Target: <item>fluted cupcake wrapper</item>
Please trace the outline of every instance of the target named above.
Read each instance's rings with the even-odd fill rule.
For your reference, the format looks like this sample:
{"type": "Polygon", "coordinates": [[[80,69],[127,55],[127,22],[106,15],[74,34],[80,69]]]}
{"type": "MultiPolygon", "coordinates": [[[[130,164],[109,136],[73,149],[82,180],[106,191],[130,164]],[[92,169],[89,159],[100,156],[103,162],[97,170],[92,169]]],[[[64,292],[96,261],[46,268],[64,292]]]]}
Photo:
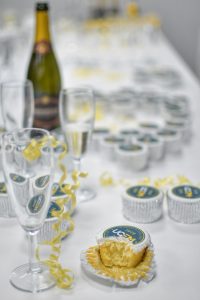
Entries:
{"type": "Polygon", "coordinates": [[[90,249],[94,248],[94,260],[95,258],[95,248],[99,246],[89,248],[81,252],[81,257],[80,255],[81,263],[82,267],[86,274],[94,280],[100,280],[104,284],[108,284],[108,283],[112,285],[116,284],[123,287],[137,287],[141,282],[147,283],[151,281],[155,277],[156,273],[156,264],[154,258],[154,251],[153,246],[151,243],[148,248],[147,253],[143,260],[137,267],[133,268],[132,272],[133,272],[135,278],[131,280],[129,277],[131,277],[131,271],[127,267],[127,274],[119,278],[115,274],[115,272],[110,272],[110,268],[104,266],[101,270],[96,267],[89,262],[88,258],[88,254],[87,254],[90,249]]]}

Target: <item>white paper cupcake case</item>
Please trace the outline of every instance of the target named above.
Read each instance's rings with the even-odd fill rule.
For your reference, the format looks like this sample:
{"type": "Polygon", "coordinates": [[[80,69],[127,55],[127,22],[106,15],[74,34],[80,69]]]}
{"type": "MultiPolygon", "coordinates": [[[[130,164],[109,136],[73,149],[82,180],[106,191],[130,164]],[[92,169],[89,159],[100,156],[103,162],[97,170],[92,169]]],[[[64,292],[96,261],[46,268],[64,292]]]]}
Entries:
{"type": "Polygon", "coordinates": [[[121,144],[124,142],[124,138],[120,136],[108,136],[104,138],[100,141],[100,147],[102,151],[103,156],[112,161],[115,161],[117,156],[116,153],[116,148],[121,144]],[[119,139],[119,141],[113,142],[107,142],[105,139],[108,138],[115,138],[119,139]]]}
{"type": "MultiPolygon", "coordinates": [[[[38,233],[37,238],[38,238],[38,242],[41,243],[45,241],[51,241],[57,234],[57,232],[51,227],[57,222],[57,218],[55,216],[54,218],[46,219],[42,227],[38,233]]],[[[61,230],[67,232],[70,226],[69,222],[67,220],[63,220],[61,226],[61,230]]]]}
{"type": "MultiPolygon", "coordinates": [[[[147,277],[145,278],[138,279],[134,281],[131,281],[117,280],[102,274],[97,270],[90,265],[87,260],[87,254],[86,254],[88,249],[82,251],[80,257],[82,267],[86,274],[93,277],[94,279],[99,280],[97,279],[104,280],[101,282],[105,284],[108,282],[111,284],[116,284],[122,287],[136,287],[141,283],[149,283],[156,275],[156,265],[154,257],[153,259],[150,268],[150,269],[147,273],[147,277]]],[[[153,245],[154,244],[151,244],[147,247],[154,252],[153,245]]]]}
{"type": "Polygon", "coordinates": [[[144,202],[142,198],[141,203],[137,202],[138,203],[134,203],[134,200],[131,201],[123,198],[123,214],[125,218],[132,222],[145,223],[150,223],[160,219],[163,213],[163,200],[162,198],[151,201],[149,198],[148,201],[144,202]]]}
{"type": "Polygon", "coordinates": [[[0,197],[0,217],[15,217],[15,213],[10,200],[7,193],[3,194],[1,192],[0,197]]]}
{"type": "Polygon", "coordinates": [[[160,139],[164,144],[164,152],[167,153],[179,153],[181,150],[181,137],[180,133],[177,132],[173,130],[169,130],[175,132],[175,134],[171,136],[167,135],[164,136],[160,135],[160,131],[157,132],[158,135],[160,139]]]}
{"type": "MultiPolygon", "coordinates": [[[[101,142],[105,137],[110,135],[110,133],[109,129],[106,128],[104,129],[109,131],[105,132],[95,132],[95,129],[94,131],[92,137],[92,149],[95,151],[100,151],[101,146],[101,142]]],[[[98,128],[96,129],[97,131],[98,129],[98,128]]]]}
{"type": "Polygon", "coordinates": [[[173,199],[173,198],[169,196],[169,192],[168,191],[167,196],[168,213],[170,217],[171,218],[178,222],[187,224],[198,223],[200,222],[200,199],[195,200],[197,201],[190,202],[186,200],[182,200],[173,199]]]}
{"type": "Polygon", "coordinates": [[[120,146],[116,147],[116,154],[118,162],[120,166],[124,167],[137,171],[141,170],[147,167],[148,163],[148,159],[149,155],[148,148],[147,146],[137,142],[138,143],[134,143],[133,146],[137,146],[141,147],[141,150],[135,151],[125,151],[120,149],[120,146]]]}
{"type": "Polygon", "coordinates": [[[149,158],[154,161],[161,160],[164,155],[164,144],[160,139],[156,137],[157,142],[153,143],[148,143],[140,141],[140,138],[138,138],[138,142],[142,143],[142,144],[147,146],[149,150],[149,158]]]}

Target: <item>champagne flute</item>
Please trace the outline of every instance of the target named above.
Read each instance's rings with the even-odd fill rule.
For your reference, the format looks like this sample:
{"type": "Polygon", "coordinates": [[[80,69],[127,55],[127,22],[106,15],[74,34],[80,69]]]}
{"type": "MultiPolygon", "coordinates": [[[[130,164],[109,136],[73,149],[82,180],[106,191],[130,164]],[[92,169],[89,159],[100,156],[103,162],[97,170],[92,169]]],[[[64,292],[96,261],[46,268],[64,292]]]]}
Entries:
{"type": "MultiPolygon", "coordinates": [[[[65,137],[68,147],[71,156],[73,160],[75,170],[80,172],[81,166],[81,161],[82,157],[86,154],[87,150],[91,137],[94,125],[95,109],[95,103],[92,89],[88,87],[82,87],[78,88],[72,88],[61,90],[60,94],[59,105],[59,113],[62,131],[65,137]]],[[[89,200],[94,198],[96,194],[91,188],[84,186],[79,188],[77,192],[77,198],[78,202],[89,200]]]]}
{"type": "Polygon", "coordinates": [[[24,81],[8,81],[1,83],[0,89],[1,95],[2,117],[3,117],[4,125],[6,131],[14,130],[15,129],[28,128],[32,127],[34,111],[34,99],[33,86],[31,81],[26,80],[24,81]]]}
{"type": "MultiPolygon", "coordinates": [[[[0,131],[0,136],[3,131],[7,131],[24,128],[28,128],[32,127],[34,112],[34,99],[33,86],[31,81],[26,80],[24,81],[5,81],[0,84],[1,116],[3,120],[2,128],[0,131]]],[[[0,167],[2,164],[2,160],[1,145],[0,148],[0,167]]],[[[1,180],[4,180],[1,173],[0,171],[0,176],[1,180]]]]}
{"type": "Polygon", "coordinates": [[[3,169],[6,182],[7,189],[11,200],[19,223],[27,234],[29,245],[29,263],[16,268],[11,275],[10,281],[13,286],[20,290],[31,292],[33,293],[48,289],[55,285],[55,281],[49,272],[47,266],[35,260],[35,255],[37,234],[44,222],[47,215],[51,197],[51,192],[53,176],[53,150],[51,146],[50,135],[46,130],[29,128],[31,129],[22,129],[5,133],[2,138],[3,169]],[[49,151],[41,151],[43,146],[49,151]]]}

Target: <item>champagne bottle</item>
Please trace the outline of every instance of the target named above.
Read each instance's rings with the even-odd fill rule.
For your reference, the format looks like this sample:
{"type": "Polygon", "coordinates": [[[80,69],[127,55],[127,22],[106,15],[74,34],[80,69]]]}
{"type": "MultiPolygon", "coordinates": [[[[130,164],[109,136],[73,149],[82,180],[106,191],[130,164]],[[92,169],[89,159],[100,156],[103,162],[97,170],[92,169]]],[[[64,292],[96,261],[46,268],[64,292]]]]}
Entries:
{"type": "Polygon", "coordinates": [[[48,8],[48,4],[44,2],[42,3],[36,3],[36,21],[35,38],[34,45],[29,65],[28,70],[27,78],[32,81],[34,89],[35,106],[34,121],[33,126],[38,128],[42,128],[50,130],[55,128],[59,126],[58,101],[59,96],[59,92],[61,88],[61,79],[59,69],[54,52],[52,46],[49,27],[48,8]]]}

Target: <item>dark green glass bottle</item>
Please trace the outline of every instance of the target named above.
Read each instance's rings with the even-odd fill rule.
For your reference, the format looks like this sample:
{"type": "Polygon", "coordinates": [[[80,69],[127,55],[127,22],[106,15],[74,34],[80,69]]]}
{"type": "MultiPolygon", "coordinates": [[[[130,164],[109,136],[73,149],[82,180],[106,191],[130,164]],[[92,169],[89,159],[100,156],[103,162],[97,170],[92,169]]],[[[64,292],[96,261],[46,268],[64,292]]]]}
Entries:
{"type": "Polygon", "coordinates": [[[59,126],[58,102],[60,89],[61,89],[61,80],[59,68],[56,59],[52,46],[49,28],[48,7],[48,3],[36,3],[36,25],[34,46],[29,65],[28,70],[27,78],[32,81],[34,89],[35,107],[34,117],[34,121],[33,126],[38,128],[42,128],[50,130],[55,128],[59,126]]]}

